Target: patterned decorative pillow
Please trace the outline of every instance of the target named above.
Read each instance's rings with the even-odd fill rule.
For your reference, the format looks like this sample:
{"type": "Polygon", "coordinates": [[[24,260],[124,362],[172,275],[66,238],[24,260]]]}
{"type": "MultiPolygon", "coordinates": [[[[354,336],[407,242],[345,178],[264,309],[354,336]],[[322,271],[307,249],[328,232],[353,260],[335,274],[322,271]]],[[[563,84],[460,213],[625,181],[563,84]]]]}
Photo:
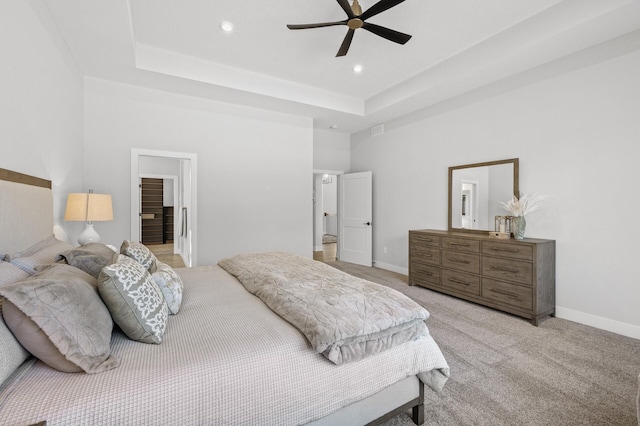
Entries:
{"type": "Polygon", "coordinates": [[[125,255],[135,260],[149,271],[149,273],[154,273],[157,268],[157,260],[155,256],[146,246],[141,243],[127,240],[124,240],[120,249],[120,253],[125,255]]]}
{"type": "Polygon", "coordinates": [[[107,265],[113,263],[113,259],[117,256],[108,246],[100,243],[90,243],[77,247],[59,254],[59,259],[65,259],[68,264],[80,269],[96,278],[98,277],[102,269],[107,265]]]}
{"type": "Polygon", "coordinates": [[[47,265],[56,262],[60,253],[73,248],[70,244],[56,239],[52,236],[42,241],[22,252],[13,254],[6,255],[5,260],[27,272],[32,276],[36,271],[38,265],[47,265]]]}
{"type": "Polygon", "coordinates": [[[165,332],[168,314],[168,307],[162,292],[144,266],[127,256],[122,254],[117,257],[116,262],[103,268],[98,278],[98,289],[114,320],[128,337],[136,341],[159,344],[165,332]]]}
{"type": "Polygon", "coordinates": [[[170,314],[177,314],[181,306],[183,293],[183,284],[179,275],[168,265],[160,261],[157,261],[157,270],[152,275],[153,278],[158,286],[161,290],[167,303],[170,314]]]}
{"type": "Polygon", "coordinates": [[[0,286],[0,294],[6,298],[3,304],[3,316],[8,327],[25,348],[44,363],[60,371],[97,373],[117,367],[119,363],[117,359],[111,355],[110,344],[113,325],[109,312],[100,298],[96,288],[96,279],[83,271],[66,264],[53,264],[25,280],[0,286]]]}

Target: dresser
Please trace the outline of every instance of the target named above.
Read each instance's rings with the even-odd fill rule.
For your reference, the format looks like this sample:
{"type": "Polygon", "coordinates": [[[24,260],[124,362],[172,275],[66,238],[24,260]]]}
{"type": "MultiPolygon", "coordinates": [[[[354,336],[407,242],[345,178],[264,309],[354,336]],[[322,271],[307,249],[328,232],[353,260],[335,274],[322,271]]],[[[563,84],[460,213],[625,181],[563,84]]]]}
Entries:
{"type": "Polygon", "coordinates": [[[409,284],[424,287],[529,319],[536,327],[541,318],[555,313],[555,241],[540,239],[507,240],[492,238],[487,235],[433,230],[410,230],[409,235],[409,284]]]}

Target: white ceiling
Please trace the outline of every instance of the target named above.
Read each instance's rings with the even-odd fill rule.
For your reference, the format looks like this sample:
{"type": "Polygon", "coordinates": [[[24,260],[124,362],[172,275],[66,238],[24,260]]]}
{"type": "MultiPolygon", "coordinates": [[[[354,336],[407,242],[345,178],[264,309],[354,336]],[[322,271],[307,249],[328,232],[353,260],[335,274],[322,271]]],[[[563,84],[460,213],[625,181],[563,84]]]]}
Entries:
{"type": "MultiPolygon", "coordinates": [[[[348,54],[337,59],[335,55],[347,31],[346,25],[293,31],[285,25],[344,20],[346,16],[335,0],[280,0],[275,2],[248,0],[44,0],[81,69],[86,75],[228,102],[313,117],[316,128],[328,129],[331,124],[338,124],[338,131],[353,133],[415,111],[433,106],[550,64],[566,64],[567,58],[585,58],[585,52],[599,53],[604,42],[617,43],[619,54],[638,47],[640,28],[640,0],[408,0],[368,20],[373,23],[413,35],[406,45],[395,44],[362,29],[357,30],[348,54]],[[236,25],[232,34],[223,33],[218,26],[223,19],[236,25]],[[355,64],[362,64],[365,70],[358,75],[351,71],[355,64]]],[[[359,0],[364,11],[378,0],[359,0]]]]}

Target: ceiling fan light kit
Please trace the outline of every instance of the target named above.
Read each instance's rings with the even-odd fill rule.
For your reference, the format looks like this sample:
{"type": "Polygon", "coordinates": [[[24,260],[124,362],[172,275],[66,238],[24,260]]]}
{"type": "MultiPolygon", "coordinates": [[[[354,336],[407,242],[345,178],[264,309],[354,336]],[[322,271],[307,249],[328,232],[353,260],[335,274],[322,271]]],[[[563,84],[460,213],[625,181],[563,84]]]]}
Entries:
{"type": "Polygon", "coordinates": [[[410,40],[411,36],[391,29],[367,22],[367,19],[385,11],[405,1],[406,0],[381,0],[365,11],[363,12],[358,0],[353,0],[351,7],[347,0],[336,0],[347,15],[348,19],[340,21],[311,24],[290,24],[286,26],[292,30],[316,28],[331,26],[344,25],[348,26],[348,31],[341,45],[336,57],[345,56],[349,49],[356,29],[362,28],[383,38],[399,44],[404,44],[410,40]]]}

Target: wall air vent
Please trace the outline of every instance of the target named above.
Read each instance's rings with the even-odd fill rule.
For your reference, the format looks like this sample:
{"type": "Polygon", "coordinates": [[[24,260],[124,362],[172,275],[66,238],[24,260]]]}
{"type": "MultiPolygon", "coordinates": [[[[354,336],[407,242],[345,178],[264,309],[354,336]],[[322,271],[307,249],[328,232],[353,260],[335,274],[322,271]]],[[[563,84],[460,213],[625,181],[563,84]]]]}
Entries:
{"type": "Polygon", "coordinates": [[[375,137],[383,134],[384,132],[384,125],[382,124],[379,125],[371,128],[371,137],[375,137]]]}

